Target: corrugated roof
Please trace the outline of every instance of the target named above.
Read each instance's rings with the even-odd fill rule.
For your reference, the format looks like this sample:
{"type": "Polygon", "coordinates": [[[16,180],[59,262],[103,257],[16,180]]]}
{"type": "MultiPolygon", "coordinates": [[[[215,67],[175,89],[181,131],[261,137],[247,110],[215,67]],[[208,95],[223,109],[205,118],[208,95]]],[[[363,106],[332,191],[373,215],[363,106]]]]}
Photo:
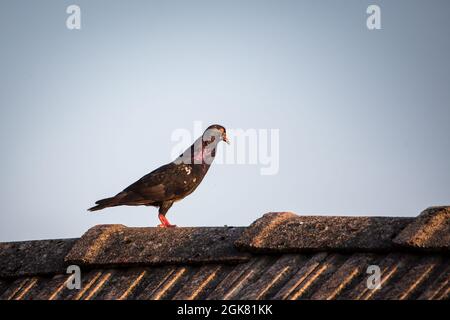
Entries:
{"type": "Polygon", "coordinates": [[[79,239],[7,243],[0,244],[0,299],[249,299],[450,299],[450,259],[447,240],[448,224],[445,218],[449,208],[434,208],[424,212],[416,219],[403,218],[303,217],[285,213],[273,213],[264,216],[247,228],[182,228],[170,229],[146,228],[129,228],[115,225],[94,227],[79,239]],[[64,272],[65,266],[76,263],[81,267],[81,290],[66,288],[71,276],[64,272]],[[381,288],[374,290],[367,287],[367,267],[376,264],[381,269],[381,288]],[[418,239],[427,245],[419,246],[406,239],[418,239]],[[44,259],[49,266],[45,268],[37,255],[47,255],[44,259]],[[40,249],[30,260],[26,254],[32,254],[34,248],[40,249]],[[437,241],[433,229],[442,236],[437,241]],[[434,241],[427,241],[426,237],[432,237],[434,241]]]}

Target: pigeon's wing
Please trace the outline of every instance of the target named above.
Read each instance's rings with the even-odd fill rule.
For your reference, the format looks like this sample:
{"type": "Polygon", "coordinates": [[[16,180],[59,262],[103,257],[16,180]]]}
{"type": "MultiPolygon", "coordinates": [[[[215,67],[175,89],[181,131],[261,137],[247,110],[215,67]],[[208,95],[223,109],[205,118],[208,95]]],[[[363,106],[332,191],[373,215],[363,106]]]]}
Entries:
{"type": "Polygon", "coordinates": [[[164,185],[164,181],[166,180],[167,172],[166,172],[170,164],[161,167],[144,176],[140,179],[122,191],[130,195],[134,194],[136,198],[140,198],[150,200],[154,202],[163,201],[166,199],[166,189],[164,185]]]}
{"type": "Polygon", "coordinates": [[[146,175],[128,187],[123,191],[127,193],[126,201],[140,201],[144,202],[146,200],[153,202],[158,202],[171,200],[177,198],[186,191],[187,184],[186,186],[184,175],[190,170],[186,170],[183,165],[179,165],[172,163],[170,163],[161,167],[146,175]]]}

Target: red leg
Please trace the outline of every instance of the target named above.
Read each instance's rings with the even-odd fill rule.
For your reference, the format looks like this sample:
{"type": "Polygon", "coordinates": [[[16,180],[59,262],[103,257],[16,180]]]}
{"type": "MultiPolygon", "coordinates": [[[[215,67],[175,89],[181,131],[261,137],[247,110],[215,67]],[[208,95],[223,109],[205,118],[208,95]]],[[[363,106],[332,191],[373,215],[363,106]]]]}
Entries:
{"type": "Polygon", "coordinates": [[[158,217],[161,222],[161,224],[157,226],[159,227],[166,228],[172,227],[176,227],[176,225],[174,225],[170,224],[166,217],[164,215],[160,214],[159,213],[158,217]]]}

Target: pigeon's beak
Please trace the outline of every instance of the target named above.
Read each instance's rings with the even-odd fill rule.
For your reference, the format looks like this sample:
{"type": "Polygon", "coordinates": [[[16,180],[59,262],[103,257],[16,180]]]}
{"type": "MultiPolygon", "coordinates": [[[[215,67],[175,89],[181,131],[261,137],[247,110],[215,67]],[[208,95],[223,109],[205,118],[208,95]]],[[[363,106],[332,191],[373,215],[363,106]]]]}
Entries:
{"type": "Polygon", "coordinates": [[[230,144],[230,142],[227,136],[226,135],[225,133],[223,136],[223,141],[227,143],[228,144],[230,144]]]}

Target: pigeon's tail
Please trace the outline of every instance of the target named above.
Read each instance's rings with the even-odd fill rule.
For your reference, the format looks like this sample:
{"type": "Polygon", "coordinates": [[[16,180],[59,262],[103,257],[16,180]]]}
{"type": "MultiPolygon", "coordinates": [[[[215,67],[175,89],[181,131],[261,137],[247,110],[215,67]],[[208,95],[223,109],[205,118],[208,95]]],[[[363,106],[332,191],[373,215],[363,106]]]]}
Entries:
{"type": "Polygon", "coordinates": [[[118,204],[118,200],[117,197],[109,197],[111,198],[107,198],[96,201],[96,206],[94,206],[88,209],[88,211],[95,211],[100,210],[105,208],[114,206],[118,204]]]}

